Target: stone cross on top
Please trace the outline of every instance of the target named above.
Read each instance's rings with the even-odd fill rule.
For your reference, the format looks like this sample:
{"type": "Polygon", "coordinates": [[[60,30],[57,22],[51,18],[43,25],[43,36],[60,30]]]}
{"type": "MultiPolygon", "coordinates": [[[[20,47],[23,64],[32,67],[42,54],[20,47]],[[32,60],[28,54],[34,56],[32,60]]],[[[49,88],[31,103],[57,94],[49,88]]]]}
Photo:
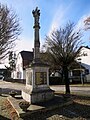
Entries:
{"type": "Polygon", "coordinates": [[[39,30],[40,28],[39,23],[40,11],[37,6],[36,9],[32,11],[32,12],[34,19],[34,28],[33,26],[34,30],[34,62],[36,63],[40,61],[40,49],[39,51],[40,47],[40,43],[39,36],[39,30]]]}

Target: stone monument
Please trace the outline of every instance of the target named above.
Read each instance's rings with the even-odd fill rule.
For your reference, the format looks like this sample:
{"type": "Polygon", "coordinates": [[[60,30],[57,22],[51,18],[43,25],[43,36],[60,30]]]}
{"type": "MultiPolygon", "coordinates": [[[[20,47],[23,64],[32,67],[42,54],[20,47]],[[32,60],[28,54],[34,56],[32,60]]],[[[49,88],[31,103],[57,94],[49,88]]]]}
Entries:
{"type": "Polygon", "coordinates": [[[50,89],[49,84],[49,66],[46,64],[41,62],[40,57],[40,47],[39,32],[40,26],[39,24],[40,10],[39,11],[37,6],[36,9],[32,11],[32,12],[34,19],[34,28],[33,26],[34,30],[34,56],[33,61],[30,65],[30,67],[26,69],[26,85],[24,90],[22,90],[22,95],[23,99],[24,99],[29,102],[31,103],[35,103],[47,101],[53,98],[54,96],[54,91],[50,89]]]}

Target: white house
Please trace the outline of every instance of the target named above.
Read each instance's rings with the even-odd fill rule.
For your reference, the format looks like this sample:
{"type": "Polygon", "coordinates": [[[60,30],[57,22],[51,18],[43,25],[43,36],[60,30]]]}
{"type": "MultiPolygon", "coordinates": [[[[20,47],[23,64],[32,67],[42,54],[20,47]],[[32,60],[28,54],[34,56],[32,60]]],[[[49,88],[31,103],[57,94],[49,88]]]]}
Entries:
{"type": "Polygon", "coordinates": [[[81,46],[80,50],[81,48],[81,56],[76,60],[81,63],[81,65],[85,67],[88,73],[89,74],[85,73],[87,74],[86,77],[87,82],[90,82],[90,48],[87,46],[81,46]]]}
{"type": "Polygon", "coordinates": [[[18,53],[16,63],[16,70],[12,72],[12,78],[15,79],[26,79],[26,69],[25,71],[26,67],[28,67],[31,62],[32,62],[33,58],[33,52],[27,51],[22,51],[18,53]]]}
{"type": "MultiPolygon", "coordinates": [[[[16,65],[16,69],[12,74],[12,78],[17,79],[26,79],[26,69],[25,71],[26,67],[28,67],[29,66],[33,59],[33,52],[27,51],[22,51],[18,53],[17,58],[16,65]]],[[[86,81],[89,82],[90,82],[90,48],[86,46],[82,46],[80,47],[81,51],[81,56],[77,59],[77,63],[79,63],[77,67],[76,66],[75,64],[75,69],[72,70],[74,70],[78,69],[76,73],[75,70],[73,75],[72,73],[72,76],[77,73],[78,73],[79,67],[80,67],[79,64],[81,64],[82,70],[86,70],[84,72],[86,75],[86,81]],[[85,73],[86,72],[88,73],[85,73]]],[[[60,76],[58,74],[60,73],[56,73],[55,76],[60,76]]],[[[80,72],[78,75],[80,76],[80,72]]]]}
{"type": "MultiPolygon", "coordinates": [[[[72,80],[76,82],[78,81],[82,81],[80,80],[84,78],[84,82],[90,82],[90,48],[87,46],[81,46],[80,48],[81,52],[80,57],[77,58],[75,63],[73,63],[73,64],[70,69],[71,69],[69,73],[70,80],[72,81],[72,80]]],[[[53,72],[55,73],[51,74],[51,76],[58,76],[59,77],[60,76],[59,72],[53,72]]]]}

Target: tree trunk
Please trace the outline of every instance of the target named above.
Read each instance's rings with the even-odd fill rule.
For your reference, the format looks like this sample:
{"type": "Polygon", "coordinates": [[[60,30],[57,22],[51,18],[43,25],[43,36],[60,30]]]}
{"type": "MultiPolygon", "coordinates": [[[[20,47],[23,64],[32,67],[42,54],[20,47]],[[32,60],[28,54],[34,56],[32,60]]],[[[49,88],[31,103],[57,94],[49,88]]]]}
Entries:
{"type": "Polygon", "coordinates": [[[66,94],[70,94],[70,86],[68,85],[70,85],[68,73],[68,69],[67,66],[63,66],[63,71],[65,84],[66,92],[66,94]]]}

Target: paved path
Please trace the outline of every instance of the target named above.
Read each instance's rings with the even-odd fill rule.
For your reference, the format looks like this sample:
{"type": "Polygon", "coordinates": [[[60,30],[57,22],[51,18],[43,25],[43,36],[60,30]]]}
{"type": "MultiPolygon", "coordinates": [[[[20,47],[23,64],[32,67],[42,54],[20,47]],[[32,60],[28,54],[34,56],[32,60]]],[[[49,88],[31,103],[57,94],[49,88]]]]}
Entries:
{"type": "MultiPolygon", "coordinates": [[[[90,86],[70,86],[70,91],[76,93],[82,94],[90,96],[90,86]]],[[[52,89],[59,92],[60,91],[65,92],[65,86],[63,85],[64,86],[57,85],[55,86],[51,86],[51,90],[52,89]]]]}
{"type": "MultiPolygon", "coordinates": [[[[4,81],[0,81],[0,88],[2,88],[2,92],[7,93],[13,89],[21,91],[19,90],[21,90],[25,88],[25,84],[15,83],[8,82],[4,81]]],[[[90,97],[90,86],[71,86],[70,88],[71,92],[83,94],[89,95],[90,97]]],[[[63,85],[57,85],[53,86],[49,86],[52,87],[50,88],[56,91],[60,91],[64,92],[65,90],[65,86],[63,85]]]]}
{"type": "Polygon", "coordinates": [[[2,88],[1,91],[2,93],[6,93],[7,94],[12,90],[20,91],[25,88],[25,85],[24,84],[16,83],[9,82],[3,81],[0,80],[0,88],[2,88]]]}

